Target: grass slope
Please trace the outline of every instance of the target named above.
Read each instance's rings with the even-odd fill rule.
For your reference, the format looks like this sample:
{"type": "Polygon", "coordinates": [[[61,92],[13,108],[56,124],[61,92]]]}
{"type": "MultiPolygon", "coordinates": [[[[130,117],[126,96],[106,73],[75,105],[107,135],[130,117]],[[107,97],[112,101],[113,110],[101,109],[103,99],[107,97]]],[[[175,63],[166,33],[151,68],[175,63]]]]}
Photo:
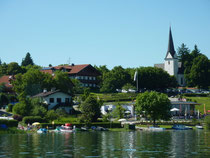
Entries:
{"type": "Polygon", "coordinates": [[[206,111],[207,113],[207,110],[210,110],[210,97],[187,97],[187,98],[192,100],[193,101],[197,101],[195,102],[199,103],[203,105],[196,105],[196,110],[198,110],[199,108],[199,110],[203,115],[204,113],[204,105],[205,103],[206,111]]]}

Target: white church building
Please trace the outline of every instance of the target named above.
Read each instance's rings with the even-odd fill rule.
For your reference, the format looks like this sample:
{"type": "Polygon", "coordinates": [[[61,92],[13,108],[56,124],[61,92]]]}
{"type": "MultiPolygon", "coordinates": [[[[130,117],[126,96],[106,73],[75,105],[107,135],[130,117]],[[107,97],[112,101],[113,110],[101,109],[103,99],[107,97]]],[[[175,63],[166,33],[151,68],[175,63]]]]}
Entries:
{"type": "Polygon", "coordinates": [[[169,31],[169,37],[168,48],[164,61],[165,59],[165,62],[160,64],[156,64],[153,66],[164,69],[166,71],[171,75],[174,75],[176,78],[179,85],[180,86],[185,86],[184,71],[183,66],[182,68],[182,63],[178,61],[177,55],[175,50],[174,47],[172,35],[171,31],[171,27],[169,31]]]}

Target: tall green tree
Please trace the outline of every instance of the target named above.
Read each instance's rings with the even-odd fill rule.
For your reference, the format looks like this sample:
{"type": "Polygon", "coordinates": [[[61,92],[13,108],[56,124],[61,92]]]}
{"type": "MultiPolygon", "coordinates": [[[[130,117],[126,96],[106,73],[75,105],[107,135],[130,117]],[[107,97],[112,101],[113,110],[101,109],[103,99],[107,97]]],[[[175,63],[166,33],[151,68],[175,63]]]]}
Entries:
{"type": "Polygon", "coordinates": [[[190,51],[190,50],[183,42],[180,47],[179,46],[177,50],[178,56],[178,58],[180,62],[181,62],[183,67],[185,68],[184,65],[186,64],[184,63],[191,60],[190,51]]]}
{"type": "Polygon", "coordinates": [[[22,64],[20,65],[25,66],[30,65],[34,65],[33,59],[32,58],[29,52],[25,55],[27,56],[22,60],[22,64]]]}
{"type": "Polygon", "coordinates": [[[124,118],[125,114],[125,110],[126,112],[125,108],[123,108],[121,104],[118,103],[115,109],[113,110],[112,115],[117,118],[119,119],[124,118]]]}
{"type": "Polygon", "coordinates": [[[175,77],[174,76],[170,76],[167,72],[160,68],[152,67],[142,67],[138,68],[138,76],[139,88],[141,88],[149,90],[154,90],[161,91],[167,88],[170,88],[177,87],[177,82],[175,77]]]}
{"type": "Polygon", "coordinates": [[[80,106],[80,109],[82,113],[84,119],[90,119],[91,122],[97,121],[97,120],[101,115],[100,109],[102,104],[102,102],[98,100],[94,97],[90,95],[80,106]]]}
{"type": "Polygon", "coordinates": [[[58,71],[57,72],[56,70],[54,79],[55,83],[55,87],[58,89],[62,90],[64,92],[73,94],[73,84],[71,80],[66,72],[58,71]]]}
{"type": "Polygon", "coordinates": [[[103,82],[105,79],[106,73],[110,72],[110,70],[108,69],[106,65],[100,65],[98,68],[95,64],[94,68],[96,68],[101,74],[101,75],[97,77],[97,79],[99,82],[99,86],[102,87],[103,82]]]}
{"type": "Polygon", "coordinates": [[[131,79],[130,75],[125,71],[125,69],[120,66],[115,66],[117,67],[114,67],[111,71],[106,73],[103,80],[101,89],[99,90],[102,92],[114,92],[117,90],[115,89],[120,89],[127,83],[132,82],[131,79]]]}
{"type": "Polygon", "coordinates": [[[160,119],[164,120],[168,120],[170,117],[170,113],[171,105],[170,100],[169,100],[167,95],[162,93],[160,93],[153,91],[149,92],[147,91],[143,93],[142,93],[137,96],[136,103],[135,107],[137,114],[144,114],[148,117],[150,117],[153,121],[154,126],[156,121],[156,120],[160,119]]]}
{"type": "Polygon", "coordinates": [[[4,63],[0,65],[0,76],[5,75],[7,75],[7,70],[8,66],[4,61],[4,63]]]}
{"type": "Polygon", "coordinates": [[[196,86],[200,88],[208,88],[209,85],[210,87],[210,60],[204,55],[199,55],[201,56],[197,56],[193,61],[189,74],[186,75],[188,83],[193,86],[196,86]]]}
{"type": "Polygon", "coordinates": [[[49,90],[53,87],[53,77],[49,74],[41,72],[37,69],[30,69],[24,74],[17,74],[14,81],[12,82],[13,86],[13,88],[18,95],[20,100],[26,98],[26,96],[32,96],[37,94],[41,92],[42,92],[42,90],[46,88],[49,90]]]}
{"type": "Polygon", "coordinates": [[[23,99],[18,103],[14,105],[13,109],[12,109],[14,114],[17,114],[23,116],[31,116],[32,114],[33,107],[32,107],[30,98],[27,98],[23,99]]]}
{"type": "Polygon", "coordinates": [[[8,64],[7,67],[7,75],[15,75],[19,73],[22,73],[22,69],[19,65],[19,64],[15,62],[12,62],[8,64]]]}
{"type": "Polygon", "coordinates": [[[3,94],[5,93],[0,93],[0,109],[3,105],[7,105],[9,103],[9,99],[8,99],[7,95],[3,94]]]}

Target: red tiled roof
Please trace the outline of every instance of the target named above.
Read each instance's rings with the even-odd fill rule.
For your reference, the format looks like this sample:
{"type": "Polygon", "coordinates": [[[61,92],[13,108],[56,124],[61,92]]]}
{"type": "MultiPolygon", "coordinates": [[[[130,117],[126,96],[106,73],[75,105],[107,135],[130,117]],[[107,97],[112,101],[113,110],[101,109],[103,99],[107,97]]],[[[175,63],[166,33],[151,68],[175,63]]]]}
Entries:
{"type": "Polygon", "coordinates": [[[6,87],[12,87],[11,83],[10,85],[11,82],[10,81],[14,79],[14,76],[6,75],[8,76],[2,76],[0,79],[0,84],[4,83],[6,87]]]}
{"type": "Polygon", "coordinates": [[[66,73],[71,74],[76,74],[83,70],[87,67],[89,66],[93,67],[89,64],[84,64],[82,65],[73,65],[63,66],[59,66],[44,68],[41,70],[43,72],[52,74],[53,73],[53,69],[58,70],[65,69],[70,71],[66,73]]]}

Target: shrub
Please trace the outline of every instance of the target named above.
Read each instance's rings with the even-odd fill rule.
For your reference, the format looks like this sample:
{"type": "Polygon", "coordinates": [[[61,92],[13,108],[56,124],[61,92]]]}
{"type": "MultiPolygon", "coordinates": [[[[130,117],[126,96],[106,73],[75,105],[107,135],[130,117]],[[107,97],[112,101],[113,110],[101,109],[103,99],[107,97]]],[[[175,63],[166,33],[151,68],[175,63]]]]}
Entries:
{"type": "Polygon", "coordinates": [[[51,110],[47,111],[46,117],[45,117],[48,121],[52,121],[58,119],[59,117],[59,116],[54,110],[51,110]]]}
{"type": "Polygon", "coordinates": [[[102,116],[102,121],[104,122],[108,122],[110,117],[110,114],[107,114],[102,116]]]}
{"type": "Polygon", "coordinates": [[[41,123],[45,121],[44,119],[39,116],[27,116],[23,118],[23,121],[25,124],[29,124],[27,123],[31,124],[35,122],[40,122],[41,123]]]}
{"type": "Polygon", "coordinates": [[[8,104],[8,108],[5,110],[8,112],[12,112],[13,106],[13,104],[8,104]]]}
{"type": "Polygon", "coordinates": [[[18,121],[22,121],[22,116],[20,115],[15,115],[17,114],[13,115],[13,119],[18,121]]]}
{"type": "Polygon", "coordinates": [[[10,120],[0,119],[0,124],[4,124],[8,127],[17,127],[18,123],[18,121],[16,120],[10,120]]]}

